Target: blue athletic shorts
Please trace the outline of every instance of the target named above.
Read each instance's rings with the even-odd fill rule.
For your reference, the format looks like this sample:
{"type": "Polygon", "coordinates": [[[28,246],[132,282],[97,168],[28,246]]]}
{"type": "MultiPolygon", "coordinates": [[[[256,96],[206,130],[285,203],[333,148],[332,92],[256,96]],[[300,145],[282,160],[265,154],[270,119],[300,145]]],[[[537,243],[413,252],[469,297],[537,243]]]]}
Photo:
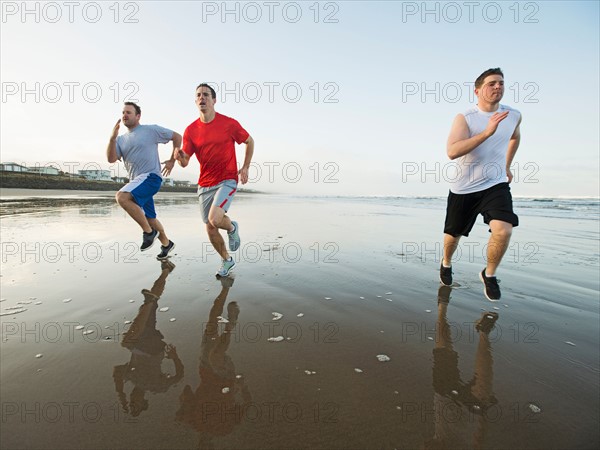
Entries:
{"type": "Polygon", "coordinates": [[[156,218],[156,214],[154,204],[153,197],[160,189],[162,182],[162,178],[158,175],[154,173],[146,173],[138,176],[120,189],[120,192],[130,192],[134,200],[144,211],[146,217],[151,219],[156,218]]]}

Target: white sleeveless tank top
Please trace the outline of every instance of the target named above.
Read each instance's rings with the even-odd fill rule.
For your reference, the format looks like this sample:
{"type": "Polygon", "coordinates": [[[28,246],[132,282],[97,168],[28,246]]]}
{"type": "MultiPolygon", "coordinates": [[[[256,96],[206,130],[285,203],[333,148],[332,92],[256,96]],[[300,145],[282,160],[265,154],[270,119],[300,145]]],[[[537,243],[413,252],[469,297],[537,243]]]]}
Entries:
{"type": "Polygon", "coordinates": [[[508,143],[516,128],[521,116],[520,111],[504,105],[499,105],[498,111],[492,112],[483,112],[476,106],[467,110],[464,114],[469,130],[469,137],[472,137],[484,131],[487,126],[489,119],[495,112],[509,111],[508,116],[499,124],[495,133],[485,141],[469,153],[453,161],[456,165],[456,170],[451,177],[449,171],[450,191],[456,194],[465,194],[477,192],[487,189],[497,184],[508,181],[506,171],[506,156],[508,148],[508,143]]]}

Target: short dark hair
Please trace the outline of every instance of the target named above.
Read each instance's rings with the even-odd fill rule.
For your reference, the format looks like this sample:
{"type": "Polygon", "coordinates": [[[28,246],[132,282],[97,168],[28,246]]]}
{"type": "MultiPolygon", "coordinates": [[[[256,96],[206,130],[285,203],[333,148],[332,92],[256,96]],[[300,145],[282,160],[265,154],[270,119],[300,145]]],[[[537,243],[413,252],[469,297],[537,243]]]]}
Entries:
{"type": "Polygon", "coordinates": [[[491,75],[499,75],[503,77],[505,76],[500,68],[491,68],[481,73],[483,74],[479,75],[475,81],[475,88],[481,88],[484,82],[485,78],[491,75]]]}
{"type": "Polygon", "coordinates": [[[141,115],[141,109],[136,103],[132,102],[125,102],[124,105],[129,106],[133,106],[135,110],[137,115],[141,115]]]}
{"type": "Polygon", "coordinates": [[[216,92],[209,84],[205,83],[201,83],[196,87],[196,91],[197,90],[202,87],[205,87],[209,89],[211,93],[212,98],[215,99],[216,99],[216,92]]]}

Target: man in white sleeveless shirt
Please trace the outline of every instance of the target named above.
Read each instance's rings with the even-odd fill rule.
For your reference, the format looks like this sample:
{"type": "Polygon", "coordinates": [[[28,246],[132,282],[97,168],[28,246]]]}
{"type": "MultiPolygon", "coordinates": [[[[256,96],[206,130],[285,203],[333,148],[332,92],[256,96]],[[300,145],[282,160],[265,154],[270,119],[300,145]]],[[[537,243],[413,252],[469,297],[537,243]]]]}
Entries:
{"type": "Polygon", "coordinates": [[[504,78],[500,68],[486,70],[475,80],[475,93],[478,100],[477,105],[455,117],[447,143],[447,153],[450,159],[457,161],[457,174],[450,187],[445,221],[443,258],[440,270],[440,281],[449,287],[452,283],[451,260],[462,235],[467,237],[480,213],[491,231],[487,251],[487,265],[479,275],[484,285],[484,293],[490,301],[499,301],[501,294],[496,275],[496,271],[509,243],[513,227],[518,226],[518,217],[514,214],[509,184],[513,177],[510,167],[519,145],[521,116],[520,112],[500,103],[504,93],[504,78]]]}

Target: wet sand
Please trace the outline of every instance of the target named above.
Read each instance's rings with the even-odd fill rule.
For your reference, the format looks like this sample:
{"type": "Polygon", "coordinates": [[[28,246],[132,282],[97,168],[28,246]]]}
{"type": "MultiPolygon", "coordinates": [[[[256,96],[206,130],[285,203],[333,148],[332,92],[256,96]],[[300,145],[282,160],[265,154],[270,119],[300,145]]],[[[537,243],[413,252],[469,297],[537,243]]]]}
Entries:
{"type": "MultiPolygon", "coordinates": [[[[85,199],[2,202],[2,233],[0,393],[2,410],[0,446],[4,449],[23,448],[463,448],[597,448],[599,444],[599,330],[598,221],[592,216],[517,207],[521,220],[499,272],[503,297],[497,304],[486,301],[477,275],[484,265],[482,250],[488,229],[480,222],[463,242],[452,289],[440,289],[438,270],[444,199],[335,199],[243,194],[236,197],[230,215],[239,222],[243,247],[235,254],[238,264],[231,279],[217,280],[214,274],[220,262],[208,243],[194,195],[160,195],[156,203],[159,216],[177,247],[169,265],[157,261],[158,244],[144,254],[138,250],[140,234],[134,223],[113,203],[111,194],[95,193],[85,199]],[[493,330],[477,323],[486,312],[498,314],[493,330]]],[[[4,190],[2,199],[16,198],[4,190]]]]}

